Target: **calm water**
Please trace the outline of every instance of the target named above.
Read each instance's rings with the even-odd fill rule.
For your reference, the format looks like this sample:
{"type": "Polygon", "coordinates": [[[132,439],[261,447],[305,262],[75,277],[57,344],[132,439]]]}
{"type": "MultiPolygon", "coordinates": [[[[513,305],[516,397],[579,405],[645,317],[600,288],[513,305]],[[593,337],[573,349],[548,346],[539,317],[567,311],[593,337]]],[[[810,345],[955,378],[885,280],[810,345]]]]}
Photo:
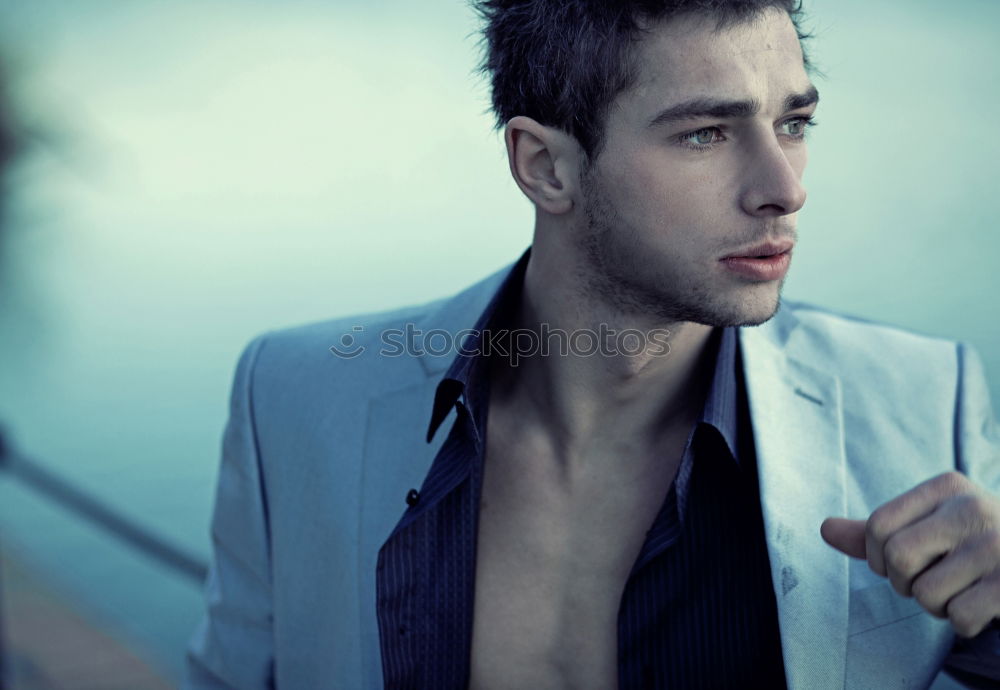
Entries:
{"type": "MultiPolygon", "coordinates": [[[[490,129],[485,85],[475,76],[474,18],[461,2],[405,3],[148,2],[20,3],[0,1],[5,52],[17,58],[23,109],[39,141],[15,178],[15,218],[3,250],[0,299],[0,418],[17,446],[161,535],[207,558],[209,514],[230,376],[241,345],[263,329],[429,299],[450,293],[514,259],[530,240],[531,210],[509,179],[501,141],[490,129]],[[475,237],[475,251],[456,245],[475,237]]],[[[786,295],[928,333],[971,341],[985,359],[996,399],[1000,399],[1000,330],[997,307],[1000,199],[996,179],[1000,142],[991,132],[1000,115],[1000,6],[990,2],[864,2],[823,0],[812,3],[813,56],[826,73],[807,177],[810,193],[786,295]]],[[[19,546],[92,615],[176,677],[183,645],[201,609],[200,592],[7,480],[0,479],[1,537],[19,546]]]]}

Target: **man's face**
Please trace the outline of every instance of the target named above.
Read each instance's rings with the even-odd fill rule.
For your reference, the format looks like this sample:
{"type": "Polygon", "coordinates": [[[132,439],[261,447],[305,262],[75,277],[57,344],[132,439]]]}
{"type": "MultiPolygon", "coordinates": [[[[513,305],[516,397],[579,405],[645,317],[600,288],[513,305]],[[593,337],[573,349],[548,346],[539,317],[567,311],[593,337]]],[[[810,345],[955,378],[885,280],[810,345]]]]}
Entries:
{"type": "Polygon", "coordinates": [[[775,314],[784,277],[751,276],[734,270],[721,259],[769,240],[794,240],[796,215],[806,198],[801,179],[808,155],[802,134],[815,105],[815,95],[804,68],[802,54],[793,24],[785,12],[771,9],[755,21],[715,32],[714,22],[688,18],[653,27],[636,48],[638,79],[634,87],[618,96],[608,115],[603,149],[582,177],[581,186],[587,223],[579,248],[583,251],[584,282],[597,298],[624,312],[673,322],[690,321],[716,326],[761,324],[775,314]]]}

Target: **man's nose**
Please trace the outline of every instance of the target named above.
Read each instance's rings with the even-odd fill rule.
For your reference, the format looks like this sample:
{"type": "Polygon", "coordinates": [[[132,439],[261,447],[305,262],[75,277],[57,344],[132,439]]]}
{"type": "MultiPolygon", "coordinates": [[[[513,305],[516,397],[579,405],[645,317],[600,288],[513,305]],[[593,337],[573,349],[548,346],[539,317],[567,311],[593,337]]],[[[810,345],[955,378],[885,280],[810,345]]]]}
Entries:
{"type": "Polygon", "coordinates": [[[772,138],[765,143],[761,143],[754,151],[747,167],[747,177],[741,201],[744,211],[751,215],[762,217],[782,216],[794,213],[801,209],[805,202],[807,193],[801,181],[801,176],[806,151],[786,152],[776,139],[772,138]],[[797,169],[789,159],[789,155],[802,157],[802,165],[797,169]]]}

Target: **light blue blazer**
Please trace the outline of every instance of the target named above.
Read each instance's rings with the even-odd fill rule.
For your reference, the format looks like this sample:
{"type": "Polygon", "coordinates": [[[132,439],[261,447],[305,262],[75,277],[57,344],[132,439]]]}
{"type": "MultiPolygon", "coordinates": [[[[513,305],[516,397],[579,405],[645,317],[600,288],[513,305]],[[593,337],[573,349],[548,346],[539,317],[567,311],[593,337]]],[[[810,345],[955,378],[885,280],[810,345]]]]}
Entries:
{"type": "MultiPolygon", "coordinates": [[[[406,508],[407,490],[419,487],[447,433],[425,442],[436,385],[454,356],[381,356],[380,332],[410,323],[425,332],[436,327],[452,333],[474,325],[511,265],[452,297],[397,311],[345,318],[259,336],[243,352],[235,376],[212,522],[213,558],[206,588],[207,610],[188,647],[186,687],[300,690],[381,688],[382,674],[376,613],[375,570],[377,553],[406,508]],[[330,350],[347,333],[366,350],[354,358],[335,357],[330,350]]],[[[823,543],[818,527],[827,516],[867,517],[875,508],[936,474],[956,469],[1000,494],[1000,442],[981,361],[968,345],[841,316],[804,304],[785,303],[772,321],[739,331],[758,460],[760,494],[788,686],[799,689],[960,687],[939,671],[955,640],[949,624],[924,613],[915,600],[900,597],[862,561],[850,559],[823,543]]]]}

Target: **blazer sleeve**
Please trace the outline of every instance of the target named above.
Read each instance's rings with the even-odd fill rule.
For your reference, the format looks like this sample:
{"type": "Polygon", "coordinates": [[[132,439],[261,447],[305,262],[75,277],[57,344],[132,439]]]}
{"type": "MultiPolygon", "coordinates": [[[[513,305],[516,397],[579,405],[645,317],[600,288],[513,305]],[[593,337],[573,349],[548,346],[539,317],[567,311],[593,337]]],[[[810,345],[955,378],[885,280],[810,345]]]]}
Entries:
{"type": "Polygon", "coordinates": [[[253,373],[257,358],[264,345],[264,336],[260,336],[247,346],[240,358],[232,388],[229,419],[225,429],[211,525],[212,556],[205,588],[206,610],[188,645],[183,686],[186,690],[230,689],[253,690],[274,687],[274,657],[272,623],[272,591],[268,528],[267,500],[259,456],[253,406],[253,373]]]}
{"type": "MultiPolygon", "coordinates": [[[[981,359],[975,349],[964,343],[957,343],[959,380],[957,393],[955,438],[957,469],[978,484],[1000,496],[1000,430],[991,404],[988,384],[981,359]]],[[[994,623],[973,639],[957,638],[945,663],[945,669],[964,682],[969,688],[997,687],[996,682],[1000,680],[1000,625],[994,623]]]]}

